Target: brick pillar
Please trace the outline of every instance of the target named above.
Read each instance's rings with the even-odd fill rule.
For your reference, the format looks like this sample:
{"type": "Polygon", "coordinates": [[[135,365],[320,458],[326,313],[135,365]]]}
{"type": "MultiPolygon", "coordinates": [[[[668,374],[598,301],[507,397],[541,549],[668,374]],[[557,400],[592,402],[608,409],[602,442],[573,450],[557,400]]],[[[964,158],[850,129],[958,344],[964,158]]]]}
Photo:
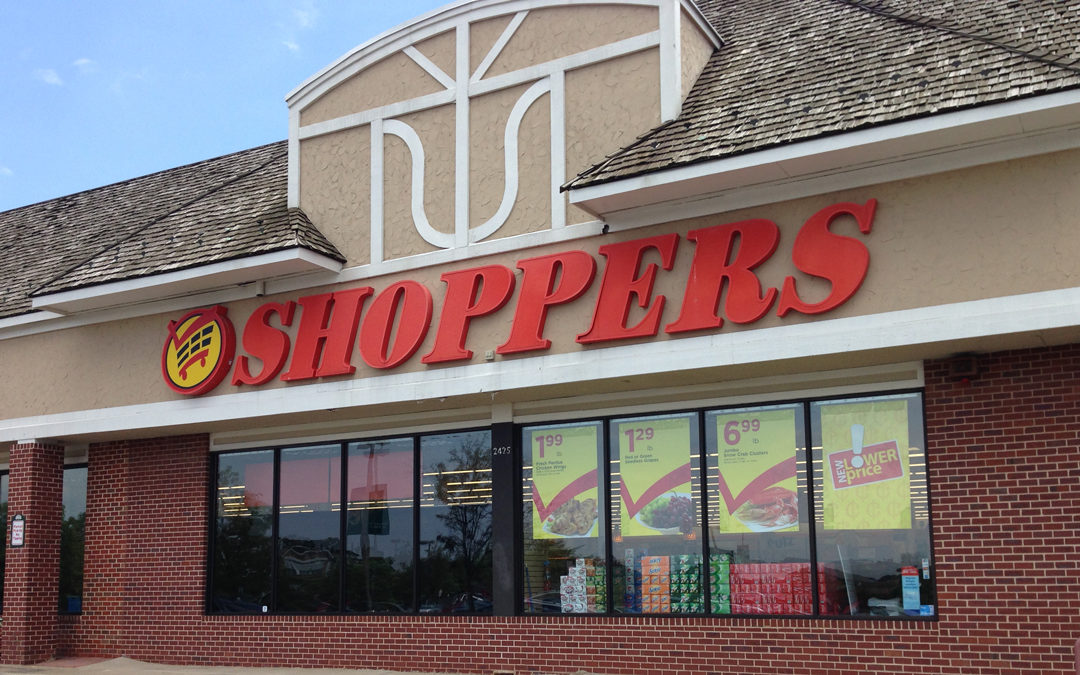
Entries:
{"type": "Polygon", "coordinates": [[[1,661],[12,664],[28,664],[41,662],[53,658],[56,652],[58,624],[59,560],[62,513],[63,465],[63,447],[32,441],[13,444],[10,453],[8,528],[14,515],[21,514],[25,519],[25,544],[20,547],[10,547],[10,535],[7,539],[6,568],[4,574],[4,594],[1,661]]]}

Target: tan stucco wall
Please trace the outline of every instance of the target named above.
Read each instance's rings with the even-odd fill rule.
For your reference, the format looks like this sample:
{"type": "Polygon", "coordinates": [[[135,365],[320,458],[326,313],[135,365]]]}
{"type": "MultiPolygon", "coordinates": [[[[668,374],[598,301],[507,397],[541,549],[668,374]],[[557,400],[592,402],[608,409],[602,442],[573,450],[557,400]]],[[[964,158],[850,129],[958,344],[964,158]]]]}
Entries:
{"type": "MultiPolygon", "coordinates": [[[[566,78],[566,118],[575,122],[566,129],[566,169],[568,179],[599,162],[618,149],[626,146],[639,136],[660,123],[660,65],[659,50],[653,49],[624,57],[615,61],[598,64],[571,71],[566,78]]],[[[576,207],[570,207],[567,223],[588,222],[596,218],[576,207]]]]}
{"type": "Polygon", "coordinates": [[[546,8],[531,11],[492,65],[487,78],[545,62],[658,29],[658,14],[655,8],[623,5],[602,6],[574,6],[546,8]]]}
{"type": "MultiPolygon", "coordinates": [[[[778,251],[756,271],[765,284],[778,288],[784,276],[795,273],[789,260],[795,233],[816,210],[840,201],[880,200],[872,234],[863,238],[872,256],[864,286],[846,304],[818,319],[794,314],[780,321],[773,313],[749,327],[726,323],[721,331],[735,331],[1080,286],[1074,252],[1080,249],[1080,190],[1080,151],[1069,151],[769,205],[432,268],[348,286],[372,285],[377,293],[402,277],[419,281],[432,291],[435,303],[432,328],[418,354],[394,372],[428,370],[419,359],[431,349],[444,293],[441,272],[497,263],[513,268],[517,259],[577,248],[595,254],[599,245],[673,231],[683,235],[690,229],[751,218],[768,218],[778,223],[782,233],[778,251]]],[[[181,398],[165,387],[158,368],[167,322],[182,315],[178,312],[6,340],[0,352],[0,409],[6,418],[181,398]]],[[[597,255],[598,277],[586,295],[572,304],[550,309],[546,334],[554,343],[551,353],[588,350],[574,341],[574,336],[588,329],[603,270],[603,259],[597,255]]],[[[517,297],[517,293],[498,314],[473,321],[466,346],[476,352],[475,362],[506,340],[517,297]]],[[[659,275],[654,293],[669,296],[661,326],[676,318],[694,248],[683,238],[673,271],[659,275]]],[[[253,309],[266,301],[295,299],[315,291],[230,303],[228,312],[239,332],[253,309]]],[[[800,295],[811,302],[812,280],[799,276],[800,295]]],[[[354,351],[357,378],[374,373],[354,351]]],[[[834,225],[835,232],[853,235],[856,228],[851,220],[834,225]]],[[[237,391],[225,382],[213,394],[237,391]]],[[[656,341],[679,340],[661,334],[656,341]]],[[[278,381],[268,387],[288,386],[278,381]]]]}
{"type": "Polygon", "coordinates": [[[344,130],[307,140],[300,145],[300,181],[306,187],[301,196],[300,207],[346,258],[350,266],[364,264],[370,261],[370,127],[364,126],[344,130]]]}
{"type": "Polygon", "coordinates": [[[430,60],[445,73],[453,77],[456,69],[456,39],[454,30],[449,30],[440,34],[417,43],[414,46],[418,51],[430,60]]]}
{"type": "Polygon", "coordinates": [[[371,65],[355,76],[343,82],[300,112],[300,125],[307,125],[328,120],[444,90],[443,86],[405,54],[397,52],[371,65]]]}
{"type": "Polygon", "coordinates": [[[704,34],[695,22],[684,12],[681,18],[680,26],[681,56],[681,78],[682,100],[685,100],[689,92],[714,50],[713,44],[704,34]]]}

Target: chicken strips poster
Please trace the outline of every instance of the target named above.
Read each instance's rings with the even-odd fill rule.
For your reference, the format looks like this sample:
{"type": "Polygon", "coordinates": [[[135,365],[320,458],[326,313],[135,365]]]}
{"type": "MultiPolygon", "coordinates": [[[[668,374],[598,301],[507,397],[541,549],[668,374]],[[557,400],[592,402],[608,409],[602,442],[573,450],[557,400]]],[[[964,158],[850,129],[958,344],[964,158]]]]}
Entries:
{"type": "Polygon", "coordinates": [[[598,425],[594,423],[578,426],[538,427],[528,430],[526,440],[531,450],[532,464],[533,538],[540,539],[596,537],[599,511],[598,486],[598,425]]]}
{"type": "Polygon", "coordinates": [[[906,398],[820,406],[820,419],[824,482],[822,494],[823,521],[825,529],[907,529],[911,527],[911,515],[908,432],[908,403],[906,398]]]}
{"type": "Polygon", "coordinates": [[[720,532],[729,533],[795,531],[799,530],[799,503],[796,478],[797,449],[795,409],[753,410],[716,415],[716,426],[719,496],[717,510],[716,527],[720,532]]]}

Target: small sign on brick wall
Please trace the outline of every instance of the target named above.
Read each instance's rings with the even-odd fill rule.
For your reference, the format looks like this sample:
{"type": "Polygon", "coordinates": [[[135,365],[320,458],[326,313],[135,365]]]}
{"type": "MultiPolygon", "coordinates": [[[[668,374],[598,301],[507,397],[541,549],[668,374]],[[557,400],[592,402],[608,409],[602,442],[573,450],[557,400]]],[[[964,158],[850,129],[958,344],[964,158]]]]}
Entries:
{"type": "Polygon", "coordinates": [[[13,547],[20,547],[24,545],[25,533],[25,517],[21,514],[17,514],[12,518],[11,525],[11,532],[10,545],[13,547]]]}

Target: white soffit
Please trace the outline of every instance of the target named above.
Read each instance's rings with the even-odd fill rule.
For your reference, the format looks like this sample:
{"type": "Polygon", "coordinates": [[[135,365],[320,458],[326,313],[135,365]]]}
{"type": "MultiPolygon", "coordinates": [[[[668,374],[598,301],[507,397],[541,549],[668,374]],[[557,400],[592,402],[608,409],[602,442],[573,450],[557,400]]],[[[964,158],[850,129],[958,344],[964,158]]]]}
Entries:
{"type": "Polygon", "coordinates": [[[171,272],[43,295],[33,299],[32,306],[34,310],[46,310],[63,314],[134,304],[201,292],[212,289],[255,282],[273,278],[320,271],[340,272],[343,263],[321,254],[303,248],[292,248],[283,250],[171,272]]]}
{"type": "Polygon", "coordinates": [[[1080,147],[1080,89],[991,105],[789,144],[756,152],[679,167],[569,190],[570,202],[615,224],[636,225],[655,220],[650,208],[665,205],[657,217],[679,207],[678,217],[688,217],[911,177],[1080,147]],[[791,185],[801,183],[805,189],[792,192],[791,185]],[[737,191],[754,190],[741,197],[737,191]]]}

